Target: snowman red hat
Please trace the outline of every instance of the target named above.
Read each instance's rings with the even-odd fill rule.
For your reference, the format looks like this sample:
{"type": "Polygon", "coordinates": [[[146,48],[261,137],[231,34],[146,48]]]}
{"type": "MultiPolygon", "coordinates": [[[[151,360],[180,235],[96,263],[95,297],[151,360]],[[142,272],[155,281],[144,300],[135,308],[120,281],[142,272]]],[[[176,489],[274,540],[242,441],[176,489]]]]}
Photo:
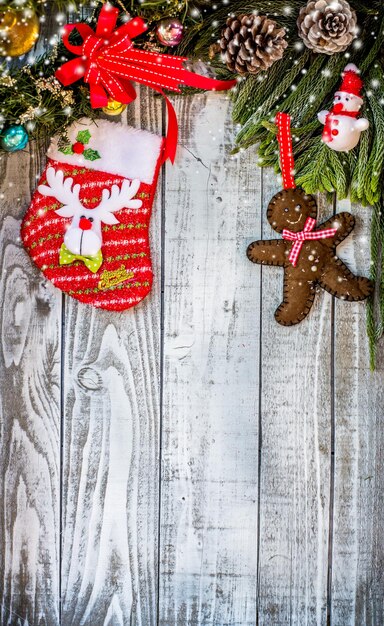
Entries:
{"type": "MultiPolygon", "coordinates": [[[[363,100],[361,94],[363,86],[363,82],[359,75],[359,71],[356,65],[351,63],[346,66],[342,74],[342,82],[339,90],[335,92],[335,96],[343,94],[348,94],[355,99],[359,100],[361,105],[363,104],[363,100]]],[[[334,108],[337,107],[337,102],[334,108]]]]}

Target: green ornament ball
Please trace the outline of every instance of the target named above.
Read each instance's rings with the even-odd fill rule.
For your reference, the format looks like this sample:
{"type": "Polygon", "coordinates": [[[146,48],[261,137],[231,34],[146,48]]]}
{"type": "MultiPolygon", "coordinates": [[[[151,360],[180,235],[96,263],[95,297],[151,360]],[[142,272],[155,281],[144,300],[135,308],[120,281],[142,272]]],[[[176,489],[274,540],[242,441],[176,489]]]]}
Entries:
{"type": "Polygon", "coordinates": [[[8,152],[13,152],[24,149],[26,147],[29,138],[26,130],[23,126],[19,125],[12,125],[5,130],[1,139],[1,145],[4,150],[8,152]]]}

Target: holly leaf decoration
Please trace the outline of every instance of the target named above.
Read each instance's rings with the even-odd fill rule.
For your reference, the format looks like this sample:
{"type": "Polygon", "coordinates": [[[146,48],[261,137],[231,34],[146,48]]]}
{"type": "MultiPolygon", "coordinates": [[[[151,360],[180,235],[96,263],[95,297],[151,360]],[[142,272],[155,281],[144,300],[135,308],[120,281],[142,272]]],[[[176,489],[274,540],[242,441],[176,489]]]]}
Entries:
{"type": "Polygon", "coordinates": [[[86,160],[90,160],[93,161],[101,158],[100,153],[99,155],[98,151],[91,149],[86,149],[83,153],[83,155],[86,160]]]}
{"type": "Polygon", "coordinates": [[[76,141],[84,144],[88,144],[91,137],[89,130],[82,130],[84,131],[79,131],[76,138],[76,141]]]}
{"type": "Polygon", "coordinates": [[[73,152],[72,145],[68,145],[58,149],[58,150],[66,155],[70,155],[74,154],[73,152]]]}

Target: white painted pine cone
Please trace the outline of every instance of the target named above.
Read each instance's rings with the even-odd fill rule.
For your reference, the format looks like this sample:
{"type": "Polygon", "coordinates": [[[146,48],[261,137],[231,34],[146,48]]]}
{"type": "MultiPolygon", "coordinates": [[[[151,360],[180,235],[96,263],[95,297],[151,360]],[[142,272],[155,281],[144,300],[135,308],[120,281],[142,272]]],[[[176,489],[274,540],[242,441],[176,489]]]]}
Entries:
{"type": "Polygon", "coordinates": [[[351,8],[347,0],[309,0],[306,6],[301,9],[299,15],[297,22],[300,37],[302,38],[306,46],[316,52],[331,55],[345,51],[350,45],[357,35],[357,19],[355,11],[351,8]]]}

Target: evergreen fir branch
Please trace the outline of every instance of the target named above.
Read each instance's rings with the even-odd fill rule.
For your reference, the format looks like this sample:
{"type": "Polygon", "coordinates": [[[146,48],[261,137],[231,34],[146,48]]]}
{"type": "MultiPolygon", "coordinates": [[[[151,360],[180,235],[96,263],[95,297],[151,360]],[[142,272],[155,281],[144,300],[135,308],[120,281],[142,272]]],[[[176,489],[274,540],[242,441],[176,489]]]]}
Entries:
{"type": "Polygon", "coordinates": [[[300,63],[292,65],[292,61],[290,55],[286,54],[283,58],[275,63],[267,72],[263,72],[256,76],[249,76],[239,84],[238,90],[234,97],[233,118],[236,123],[244,124],[248,119],[264,102],[266,93],[273,94],[281,82],[283,76],[289,73],[286,81],[288,86],[293,83],[296,77],[305,66],[309,59],[309,52],[304,53],[300,63]]]}
{"type": "Polygon", "coordinates": [[[374,205],[371,226],[371,265],[370,278],[375,282],[375,291],[372,297],[368,300],[367,307],[367,333],[369,342],[370,354],[370,366],[373,371],[375,366],[377,347],[377,342],[384,332],[384,256],[383,252],[384,234],[384,226],[383,197],[379,202],[374,205]]]}
{"type": "MultiPolygon", "coordinates": [[[[369,40],[369,34],[373,32],[377,33],[374,40],[374,44],[370,47],[368,46],[369,51],[366,57],[360,64],[360,71],[364,74],[368,70],[371,65],[376,59],[382,48],[384,41],[384,15],[380,22],[379,28],[375,27],[374,23],[371,31],[369,27],[365,29],[365,35],[369,40]]],[[[381,13],[382,15],[382,8],[381,13]]]]}
{"type": "Polygon", "coordinates": [[[313,135],[319,130],[321,126],[319,121],[315,118],[312,122],[302,127],[293,129],[293,147],[295,158],[299,158],[310,146],[313,139],[313,135]]]}
{"type": "Polygon", "coordinates": [[[312,139],[311,144],[305,154],[298,158],[295,165],[296,173],[296,180],[297,184],[305,189],[309,193],[313,194],[320,190],[321,191],[325,191],[320,179],[320,170],[325,166],[326,146],[320,142],[318,138],[312,139]]]}
{"type": "MultiPolygon", "coordinates": [[[[245,123],[249,116],[249,111],[255,108],[259,105],[259,100],[262,100],[262,87],[261,82],[257,76],[249,76],[241,80],[234,91],[233,96],[233,102],[232,117],[234,122],[242,124],[245,123]]],[[[263,77],[267,75],[263,73],[263,77]]]]}
{"type": "Polygon", "coordinates": [[[369,120],[370,124],[368,129],[361,135],[360,140],[358,153],[356,164],[353,173],[350,186],[351,202],[358,202],[362,199],[363,193],[363,183],[366,164],[371,150],[373,139],[372,118],[370,109],[366,106],[365,110],[365,114],[369,120]]]}
{"type": "MultiPolygon", "coordinates": [[[[301,146],[301,141],[305,141],[308,135],[312,133],[320,127],[320,122],[315,118],[304,126],[296,127],[292,127],[292,135],[294,140],[302,138],[298,145],[301,146]]],[[[299,150],[294,144],[294,151],[300,151],[300,147],[299,150]]],[[[277,135],[277,128],[276,133],[277,135]]]]}
{"type": "MultiPolygon", "coordinates": [[[[303,112],[310,106],[313,96],[316,100],[320,93],[320,102],[324,100],[325,95],[329,93],[329,85],[335,86],[339,78],[339,73],[335,75],[328,68],[329,63],[333,66],[337,64],[342,68],[344,63],[340,64],[340,58],[336,56],[329,58],[324,58],[325,55],[317,55],[307,72],[285,100],[279,105],[278,109],[290,113],[294,124],[299,125],[303,122],[303,112]]],[[[306,116],[304,123],[308,121],[308,116],[306,116]]]]}
{"type": "Polygon", "coordinates": [[[372,150],[367,163],[364,181],[364,187],[369,188],[375,199],[374,203],[378,202],[380,197],[380,184],[384,167],[384,113],[382,105],[384,101],[384,94],[383,75],[380,69],[377,67],[370,72],[368,79],[368,88],[367,95],[373,119],[374,137],[372,150]]]}
{"type": "Polygon", "coordinates": [[[334,189],[337,193],[337,198],[342,199],[348,197],[350,175],[349,168],[349,164],[345,154],[329,150],[328,154],[329,160],[329,167],[334,175],[334,189]]]}
{"type": "Polygon", "coordinates": [[[297,124],[304,125],[311,121],[320,109],[330,102],[329,95],[333,92],[340,80],[340,75],[345,65],[345,59],[340,55],[335,55],[330,57],[326,65],[323,67],[320,75],[316,81],[309,93],[301,90],[301,84],[296,105],[298,112],[296,115],[297,124]]]}
{"type": "MultiPolygon", "coordinates": [[[[256,133],[261,121],[266,118],[271,120],[271,108],[276,115],[277,110],[282,110],[277,104],[282,96],[291,86],[295,78],[304,67],[308,57],[303,56],[300,62],[292,67],[290,71],[281,81],[277,86],[275,90],[251,116],[240,131],[236,138],[236,143],[242,147],[256,143],[257,139],[256,133]],[[256,139],[252,141],[253,135],[256,139]]],[[[317,69],[323,64],[324,60],[319,57],[316,64],[317,69]]]]}

